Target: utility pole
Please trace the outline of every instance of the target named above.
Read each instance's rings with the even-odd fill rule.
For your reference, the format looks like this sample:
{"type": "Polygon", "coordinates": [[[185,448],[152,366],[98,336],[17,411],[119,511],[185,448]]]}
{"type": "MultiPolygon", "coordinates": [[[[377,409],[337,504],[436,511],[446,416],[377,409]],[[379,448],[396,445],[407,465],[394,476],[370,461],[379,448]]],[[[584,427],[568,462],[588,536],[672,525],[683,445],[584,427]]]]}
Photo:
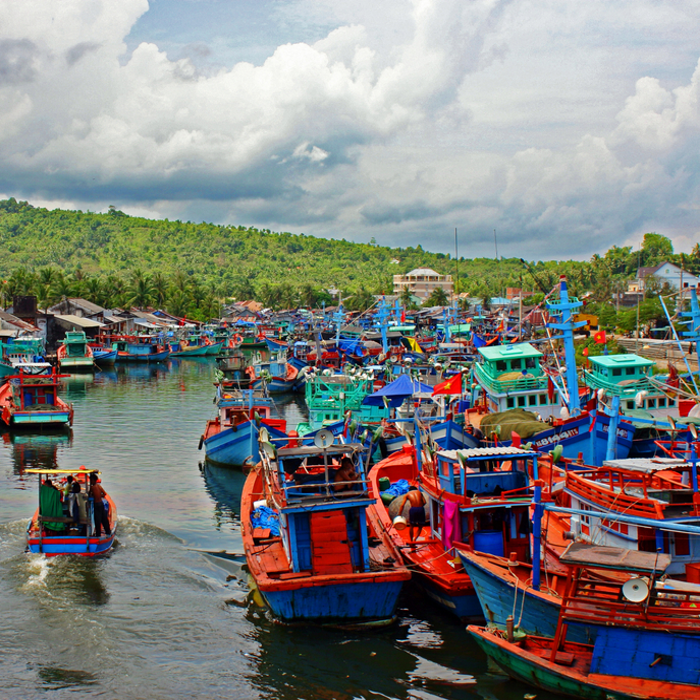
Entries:
{"type": "Polygon", "coordinates": [[[455,227],[455,254],[456,270],[455,283],[453,287],[455,297],[458,293],[459,273],[459,267],[458,246],[457,231],[457,227],[455,227]]]}

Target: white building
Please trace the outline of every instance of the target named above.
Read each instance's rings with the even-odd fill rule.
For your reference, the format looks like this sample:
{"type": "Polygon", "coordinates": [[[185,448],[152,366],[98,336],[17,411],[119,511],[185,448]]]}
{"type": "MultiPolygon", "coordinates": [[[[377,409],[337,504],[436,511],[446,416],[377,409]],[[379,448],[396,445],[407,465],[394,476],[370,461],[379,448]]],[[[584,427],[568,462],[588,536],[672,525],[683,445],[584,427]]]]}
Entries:
{"type": "Polygon", "coordinates": [[[453,292],[453,283],[451,275],[441,275],[431,269],[425,268],[418,268],[404,275],[393,275],[393,294],[400,295],[406,287],[417,297],[423,300],[427,299],[435,289],[440,288],[444,290],[449,298],[453,292]]]}

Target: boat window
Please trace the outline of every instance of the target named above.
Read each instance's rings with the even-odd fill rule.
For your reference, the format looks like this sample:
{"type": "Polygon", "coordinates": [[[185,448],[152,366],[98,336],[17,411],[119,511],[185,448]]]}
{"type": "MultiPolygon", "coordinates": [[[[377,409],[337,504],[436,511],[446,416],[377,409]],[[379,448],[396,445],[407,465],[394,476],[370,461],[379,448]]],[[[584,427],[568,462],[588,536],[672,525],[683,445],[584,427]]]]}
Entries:
{"type": "Polygon", "coordinates": [[[668,401],[668,406],[671,407],[675,406],[675,399],[669,398],[668,401]]]}
{"type": "Polygon", "coordinates": [[[664,397],[660,397],[658,400],[658,407],[661,408],[666,407],[666,398],[664,397]]]}
{"type": "Polygon", "coordinates": [[[528,405],[531,406],[536,406],[537,404],[537,395],[530,395],[528,398],[528,405]]]}
{"type": "Polygon", "coordinates": [[[627,409],[634,409],[634,401],[630,400],[631,401],[627,401],[626,405],[627,409]]]}
{"type": "Polygon", "coordinates": [[[500,360],[496,362],[496,367],[497,371],[503,372],[507,370],[507,364],[504,360],[500,360]]]}
{"type": "Polygon", "coordinates": [[[517,400],[518,406],[520,407],[524,407],[526,404],[526,400],[525,402],[526,397],[524,396],[519,396],[517,400]]]}
{"type": "Polygon", "coordinates": [[[511,397],[510,396],[507,400],[507,407],[510,408],[514,408],[514,399],[511,397]]]}
{"type": "Polygon", "coordinates": [[[528,369],[532,369],[536,368],[537,364],[536,363],[536,358],[532,357],[528,358],[526,358],[525,362],[527,370],[528,369]]]}
{"type": "Polygon", "coordinates": [[[540,405],[547,405],[548,401],[548,398],[546,394],[540,394],[540,402],[539,400],[540,405]]]}
{"type": "Polygon", "coordinates": [[[613,368],[612,373],[613,376],[621,376],[621,368],[613,368]]]}
{"type": "Polygon", "coordinates": [[[688,533],[682,533],[678,532],[673,535],[674,542],[675,556],[686,556],[690,555],[689,537],[688,533]]]}
{"type": "Polygon", "coordinates": [[[651,398],[653,399],[647,399],[647,407],[650,408],[655,408],[656,406],[656,399],[651,398]]]}
{"type": "Polygon", "coordinates": [[[520,370],[522,366],[521,360],[518,358],[510,361],[511,369],[514,370],[520,370]]]}
{"type": "Polygon", "coordinates": [[[635,373],[635,368],[633,367],[627,367],[629,368],[625,368],[625,374],[628,375],[634,375],[635,373]]]}

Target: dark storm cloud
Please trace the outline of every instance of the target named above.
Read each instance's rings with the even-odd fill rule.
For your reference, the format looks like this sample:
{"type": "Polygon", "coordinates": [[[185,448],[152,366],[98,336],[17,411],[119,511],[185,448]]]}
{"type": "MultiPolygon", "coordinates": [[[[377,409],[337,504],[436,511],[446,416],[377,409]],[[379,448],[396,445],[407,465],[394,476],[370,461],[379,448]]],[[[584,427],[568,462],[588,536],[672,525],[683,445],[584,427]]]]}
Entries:
{"type": "Polygon", "coordinates": [[[81,42],[71,47],[66,53],[66,60],[69,66],[72,66],[87,54],[96,51],[101,47],[101,43],[89,42],[81,42]]]}
{"type": "Polygon", "coordinates": [[[31,41],[27,39],[0,39],[0,85],[6,84],[15,85],[34,81],[38,74],[38,62],[40,53],[38,47],[31,41]]]}

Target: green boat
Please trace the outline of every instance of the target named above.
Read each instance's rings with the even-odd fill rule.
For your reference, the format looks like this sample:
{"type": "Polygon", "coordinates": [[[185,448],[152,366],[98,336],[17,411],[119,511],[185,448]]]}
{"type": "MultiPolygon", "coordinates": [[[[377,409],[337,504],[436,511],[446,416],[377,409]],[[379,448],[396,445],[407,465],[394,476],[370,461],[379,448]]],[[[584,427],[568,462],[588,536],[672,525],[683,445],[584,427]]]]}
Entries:
{"type": "Polygon", "coordinates": [[[330,370],[325,370],[319,374],[308,374],[305,385],[305,398],[309,413],[309,423],[300,423],[297,429],[300,436],[347,417],[349,411],[352,415],[352,419],[363,424],[372,423],[380,423],[382,419],[389,418],[389,411],[386,407],[370,406],[362,404],[365,397],[374,392],[374,381],[367,375],[350,376],[345,374],[325,374],[330,370]]]}
{"type": "Polygon", "coordinates": [[[60,368],[62,370],[70,372],[93,371],[95,367],[92,350],[89,346],[86,334],[82,331],[67,331],[63,344],[57,349],[57,356],[60,368]]]}

